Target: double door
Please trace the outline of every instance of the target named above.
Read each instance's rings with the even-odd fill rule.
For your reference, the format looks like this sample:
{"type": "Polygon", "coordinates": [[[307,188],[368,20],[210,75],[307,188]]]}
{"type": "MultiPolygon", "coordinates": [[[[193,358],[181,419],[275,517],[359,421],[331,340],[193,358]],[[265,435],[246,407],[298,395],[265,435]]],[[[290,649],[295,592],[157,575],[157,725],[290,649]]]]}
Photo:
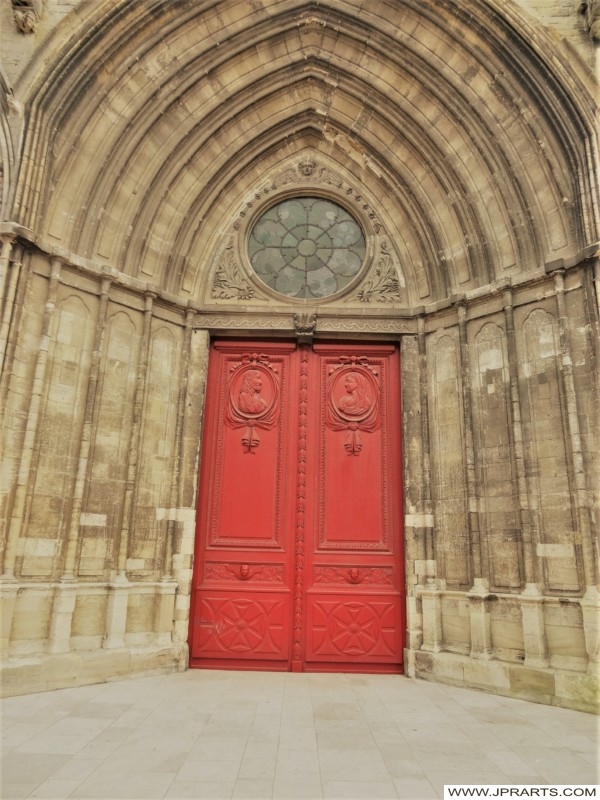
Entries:
{"type": "Polygon", "coordinates": [[[404,627],[404,595],[401,478],[399,357],[396,346],[329,343],[260,342],[224,340],[213,342],[209,361],[190,624],[190,666],[197,667],[310,671],[401,672],[404,627]]]}

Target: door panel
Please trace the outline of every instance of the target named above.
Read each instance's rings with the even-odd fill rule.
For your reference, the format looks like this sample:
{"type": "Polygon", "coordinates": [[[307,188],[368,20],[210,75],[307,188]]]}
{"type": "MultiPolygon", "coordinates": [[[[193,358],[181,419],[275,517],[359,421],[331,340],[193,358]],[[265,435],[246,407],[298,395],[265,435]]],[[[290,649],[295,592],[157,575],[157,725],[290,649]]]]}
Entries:
{"type": "Polygon", "coordinates": [[[209,367],[190,634],[190,666],[310,670],[401,671],[404,623],[401,510],[399,365],[396,347],[329,344],[297,347],[294,343],[225,341],[213,343],[209,367]]]}
{"type": "Polygon", "coordinates": [[[225,341],[213,343],[210,359],[202,463],[211,466],[201,471],[192,622],[190,639],[191,665],[251,668],[287,669],[290,657],[291,573],[293,510],[291,502],[296,461],[294,424],[288,409],[296,403],[294,396],[296,381],[291,362],[296,349],[294,344],[266,343],[236,343],[225,341]]]}
{"type": "Polygon", "coordinates": [[[252,589],[241,592],[233,585],[230,589],[211,591],[207,588],[202,594],[199,608],[200,628],[194,652],[206,658],[218,658],[251,660],[264,659],[287,660],[289,656],[288,626],[289,608],[288,598],[276,593],[262,592],[252,589]]]}
{"type": "Polygon", "coordinates": [[[312,542],[306,553],[306,645],[304,669],[382,670],[396,668],[402,662],[403,596],[400,457],[400,402],[397,351],[391,346],[316,345],[313,352],[314,372],[313,382],[317,383],[319,400],[312,408],[312,422],[309,426],[309,461],[315,464],[314,487],[308,505],[312,518],[312,542]]]}

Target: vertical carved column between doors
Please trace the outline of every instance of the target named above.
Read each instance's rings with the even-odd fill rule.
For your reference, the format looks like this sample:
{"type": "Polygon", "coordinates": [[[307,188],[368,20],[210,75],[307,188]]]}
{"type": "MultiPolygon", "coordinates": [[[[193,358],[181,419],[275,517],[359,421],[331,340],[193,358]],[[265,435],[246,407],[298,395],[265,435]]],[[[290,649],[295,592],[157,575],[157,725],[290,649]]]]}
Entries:
{"type": "Polygon", "coordinates": [[[306,492],[307,417],[308,413],[308,376],[309,346],[304,344],[299,346],[300,356],[299,415],[298,467],[297,478],[295,547],[294,586],[294,626],[292,660],[292,671],[302,671],[303,611],[304,555],[306,492]]]}

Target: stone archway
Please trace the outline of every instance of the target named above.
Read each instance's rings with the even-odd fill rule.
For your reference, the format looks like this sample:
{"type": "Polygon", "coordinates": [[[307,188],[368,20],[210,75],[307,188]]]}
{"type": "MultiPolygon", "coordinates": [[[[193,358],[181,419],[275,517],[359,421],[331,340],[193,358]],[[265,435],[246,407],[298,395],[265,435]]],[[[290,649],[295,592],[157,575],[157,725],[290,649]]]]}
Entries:
{"type": "Polygon", "coordinates": [[[212,4],[170,2],[141,4],[108,1],[83,6],[43,41],[16,83],[11,122],[1,128],[12,163],[3,243],[3,445],[10,463],[1,489],[7,673],[38,687],[52,658],[60,657],[57,682],[65,681],[63,665],[92,664],[81,680],[102,679],[124,669],[168,668],[185,661],[199,441],[210,338],[231,336],[397,342],[401,350],[405,495],[408,669],[414,674],[475,685],[563,704],[590,706],[598,658],[596,564],[593,523],[597,501],[597,302],[592,273],[597,267],[594,77],[513,4],[498,0],[399,0],[255,3],[233,0],[212,4]],[[350,282],[332,294],[293,299],[257,278],[245,246],[253,223],[275,203],[300,194],[323,198],[352,212],[366,233],[365,260],[350,282]],[[552,426],[536,414],[545,404],[552,426]]]}

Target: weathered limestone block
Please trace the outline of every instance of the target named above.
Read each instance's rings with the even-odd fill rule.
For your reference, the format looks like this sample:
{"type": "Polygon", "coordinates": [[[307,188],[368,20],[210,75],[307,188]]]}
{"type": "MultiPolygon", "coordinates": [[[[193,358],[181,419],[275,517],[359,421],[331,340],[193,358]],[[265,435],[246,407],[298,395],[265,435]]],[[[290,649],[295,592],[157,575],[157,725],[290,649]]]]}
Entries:
{"type": "Polygon", "coordinates": [[[523,658],[524,648],[524,639],[522,617],[522,606],[520,600],[502,596],[497,596],[490,603],[491,628],[492,646],[495,657],[504,661],[515,661],[523,658]]]}
{"type": "Polygon", "coordinates": [[[528,584],[519,602],[520,602],[523,633],[524,661],[526,666],[537,667],[547,666],[548,661],[543,600],[539,587],[533,584],[528,584]]]}
{"type": "Polygon", "coordinates": [[[595,676],[600,676],[600,597],[598,592],[595,588],[591,587],[580,601],[583,615],[583,626],[586,648],[589,659],[588,674],[595,676]]]}
{"type": "Polygon", "coordinates": [[[437,652],[441,651],[443,642],[442,619],[442,594],[434,587],[417,587],[417,592],[421,599],[423,622],[423,642],[421,651],[437,652]]]}
{"type": "Polygon", "coordinates": [[[75,582],[64,582],[57,585],[53,602],[49,631],[48,652],[53,653],[69,652],[71,648],[71,634],[73,615],[75,608],[78,588],[75,582]]]}
{"type": "Polygon", "coordinates": [[[0,632],[1,636],[0,643],[0,653],[3,659],[8,654],[12,635],[12,627],[18,587],[16,581],[11,582],[3,581],[0,584],[0,632]]]}
{"type": "Polygon", "coordinates": [[[127,624],[129,594],[131,585],[126,578],[114,579],[109,588],[106,622],[106,632],[103,647],[106,649],[119,649],[125,647],[125,635],[127,624]]]}
{"type": "Polygon", "coordinates": [[[490,660],[493,656],[491,622],[491,611],[490,604],[493,599],[483,581],[478,581],[468,594],[470,614],[471,640],[471,658],[490,660]]]}
{"type": "Polygon", "coordinates": [[[465,595],[457,594],[444,594],[442,601],[442,617],[443,647],[451,652],[468,653],[471,647],[471,616],[469,600],[465,595]]]}

